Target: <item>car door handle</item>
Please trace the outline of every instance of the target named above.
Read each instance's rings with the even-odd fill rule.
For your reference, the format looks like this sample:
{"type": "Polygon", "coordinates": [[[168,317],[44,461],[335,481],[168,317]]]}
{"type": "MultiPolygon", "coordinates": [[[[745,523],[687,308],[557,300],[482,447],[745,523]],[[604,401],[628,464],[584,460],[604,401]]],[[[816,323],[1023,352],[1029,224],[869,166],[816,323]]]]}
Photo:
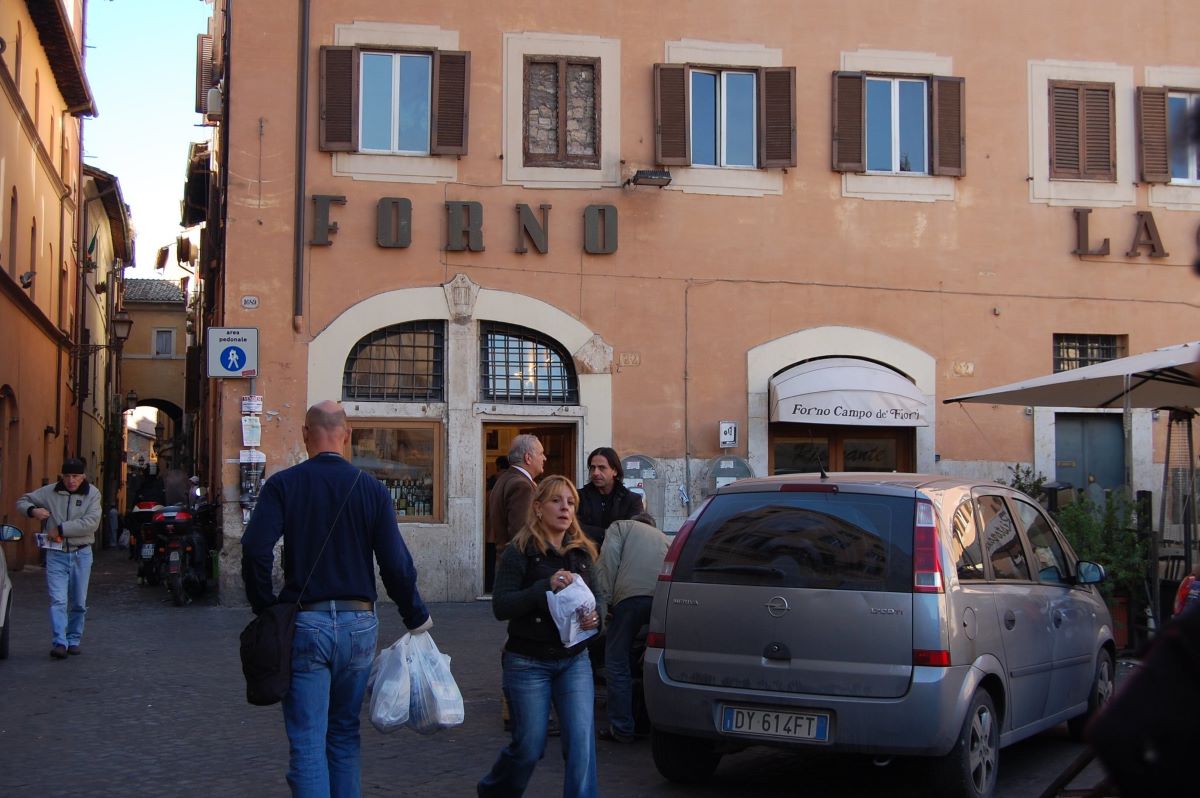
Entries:
{"type": "Polygon", "coordinates": [[[1011,610],[1005,611],[1004,620],[1004,625],[1007,630],[1012,630],[1016,624],[1016,616],[1011,610]]]}

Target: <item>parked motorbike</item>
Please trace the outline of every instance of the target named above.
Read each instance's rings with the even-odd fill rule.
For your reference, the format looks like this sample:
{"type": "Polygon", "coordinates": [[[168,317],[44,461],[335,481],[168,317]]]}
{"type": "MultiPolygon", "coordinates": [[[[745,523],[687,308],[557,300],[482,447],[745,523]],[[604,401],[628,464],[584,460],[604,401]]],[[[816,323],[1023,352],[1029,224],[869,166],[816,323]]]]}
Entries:
{"type": "Polygon", "coordinates": [[[204,595],[208,588],[209,542],[193,510],[179,504],[156,508],[150,520],[142,525],[138,536],[140,561],[138,575],[145,584],[154,585],[165,584],[175,605],[182,606],[192,599],[204,595]]]}

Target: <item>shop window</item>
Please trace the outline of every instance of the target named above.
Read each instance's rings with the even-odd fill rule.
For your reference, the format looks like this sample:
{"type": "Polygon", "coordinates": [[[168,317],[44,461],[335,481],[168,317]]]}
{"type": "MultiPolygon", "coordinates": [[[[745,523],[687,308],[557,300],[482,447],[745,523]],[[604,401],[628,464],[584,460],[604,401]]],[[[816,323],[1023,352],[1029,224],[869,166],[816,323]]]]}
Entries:
{"type": "Polygon", "coordinates": [[[719,67],[682,64],[655,64],[655,159],[658,164],[747,169],[796,166],[795,95],[795,67],[719,67]]]}
{"type": "Polygon", "coordinates": [[[833,78],[833,170],[843,172],[886,174],[919,174],[961,176],[965,174],[964,112],[965,81],[961,78],[938,76],[899,76],[859,72],[835,72],[833,78]]]}
{"type": "Polygon", "coordinates": [[[1139,149],[1142,181],[1149,183],[1168,183],[1177,185],[1200,186],[1200,139],[1191,127],[1200,117],[1200,92],[1152,87],[1138,87],[1139,149]]]}
{"type": "Polygon", "coordinates": [[[399,521],[438,522],[442,519],[444,461],[441,423],[433,421],[384,421],[351,419],[347,458],[355,465],[382,482],[389,495],[399,521]]]}
{"type": "Polygon", "coordinates": [[[1070,334],[1053,334],[1053,372],[1060,372],[1108,361],[1126,356],[1127,344],[1127,336],[1118,335],[1070,334]]]}
{"type": "Polygon", "coordinates": [[[1110,83],[1050,80],[1049,84],[1050,164],[1049,178],[1104,181],[1111,182],[1116,181],[1116,158],[1114,84],[1110,83]]]}
{"type": "Polygon", "coordinates": [[[555,341],[527,328],[485,321],[481,326],[481,400],[513,404],[578,404],[579,398],[577,379],[570,355],[555,341]]]}
{"type": "Polygon", "coordinates": [[[526,56],[524,84],[524,132],[523,136],[524,164],[528,166],[553,166],[571,168],[600,168],[600,58],[526,56]]]}
{"type": "Polygon", "coordinates": [[[466,154],[470,53],[435,49],[406,51],[345,46],[323,46],[320,50],[320,150],[327,151],[359,152],[372,154],[417,155],[466,154]]]}
{"type": "Polygon", "coordinates": [[[911,428],[877,428],[830,425],[802,425],[789,422],[775,422],[770,425],[771,446],[768,466],[771,474],[814,473],[820,470],[870,472],[893,471],[911,471],[915,468],[914,434],[911,428]]]}
{"type": "Polygon", "coordinates": [[[424,320],[390,326],[371,332],[356,343],[346,361],[343,382],[343,400],[376,401],[441,402],[444,396],[444,354],[445,322],[438,320],[424,320]]]}

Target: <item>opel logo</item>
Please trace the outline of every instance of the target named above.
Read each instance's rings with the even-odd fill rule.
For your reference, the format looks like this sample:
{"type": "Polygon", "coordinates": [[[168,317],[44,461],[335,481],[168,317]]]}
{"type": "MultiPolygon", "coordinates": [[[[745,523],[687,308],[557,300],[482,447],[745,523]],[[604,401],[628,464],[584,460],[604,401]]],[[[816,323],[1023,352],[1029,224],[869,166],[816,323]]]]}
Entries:
{"type": "Polygon", "coordinates": [[[790,608],[786,599],[781,596],[774,596],[765,605],[768,612],[772,617],[778,618],[783,616],[790,608]]]}

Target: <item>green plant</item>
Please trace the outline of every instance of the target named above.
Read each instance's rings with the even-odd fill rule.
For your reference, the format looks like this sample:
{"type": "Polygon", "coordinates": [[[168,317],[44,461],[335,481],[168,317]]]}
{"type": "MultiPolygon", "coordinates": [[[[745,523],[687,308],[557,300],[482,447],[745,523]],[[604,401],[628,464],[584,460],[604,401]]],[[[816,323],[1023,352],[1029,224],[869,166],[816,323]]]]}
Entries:
{"type": "Polygon", "coordinates": [[[1086,498],[1064,506],[1057,514],[1056,520],[1064,535],[1080,559],[1097,562],[1105,568],[1106,578],[1099,588],[1106,597],[1117,595],[1134,595],[1139,591],[1147,573],[1147,546],[1131,526],[1132,506],[1121,497],[1108,496],[1102,509],[1086,498]]]}
{"type": "Polygon", "coordinates": [[[1040,501],[1045,495],[1044,485],[1047,481],[1046,475],[1034,472],[1033,466],[1024,466],[1018,463],[1012,466],[1006,466],[1009,473],[1009,480],[997,480],[998,484],[1003,484],[1023,492],[1035,499],[1040,501]]]}

